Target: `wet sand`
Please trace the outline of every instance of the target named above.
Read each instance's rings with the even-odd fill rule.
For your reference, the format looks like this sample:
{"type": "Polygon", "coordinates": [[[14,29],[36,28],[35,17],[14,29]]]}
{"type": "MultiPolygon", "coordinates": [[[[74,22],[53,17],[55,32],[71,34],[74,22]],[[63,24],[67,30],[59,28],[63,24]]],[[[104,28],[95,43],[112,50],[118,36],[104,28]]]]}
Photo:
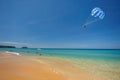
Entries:
{"type": "Polygon", "coordinates": [[[43,56],[39,57],[25,56],[17,56],[12,54],[4,53],[0,53],[0,80],[105,80],[105,79],[99,76],[98,76],[91,74],[88,72],[84,70],[80,69],[72,64],[71,62],[63,60],[49,58],[41,57],[43,56]]]}

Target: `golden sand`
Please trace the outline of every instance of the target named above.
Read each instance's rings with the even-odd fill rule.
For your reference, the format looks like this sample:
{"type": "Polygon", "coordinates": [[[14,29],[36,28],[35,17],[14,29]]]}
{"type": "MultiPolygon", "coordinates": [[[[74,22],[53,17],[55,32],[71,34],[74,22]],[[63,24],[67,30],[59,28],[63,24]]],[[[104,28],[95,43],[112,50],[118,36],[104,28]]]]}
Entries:
{"type": "Polygon", "coordinates": [[[68,61],[60,60],[49,58],[39,57],[39,59],[34,57],[26,56],[18,56],[5,53],[0,53],[0,80],[104,80],[104,79],[98,76],[96,76],[85,71],[80,69],[73,65],[68,61]]]}

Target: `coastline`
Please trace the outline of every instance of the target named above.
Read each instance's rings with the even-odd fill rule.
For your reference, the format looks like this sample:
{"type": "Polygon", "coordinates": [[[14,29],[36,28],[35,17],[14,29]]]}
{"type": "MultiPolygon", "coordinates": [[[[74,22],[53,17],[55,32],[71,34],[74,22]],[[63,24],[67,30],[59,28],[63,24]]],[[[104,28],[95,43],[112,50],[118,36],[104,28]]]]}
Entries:
{"type": "Polygon", "coordinates": [[[48,66],[40,62],[38,62],[33,59],[29,56],[28,57],[26,56],[18,56],[11,54],[7,55],[5,55],[9,53],[2,53],[2,55],[0,57],[0,80],[66,80],[66,78],[60,73],[58,74],[55,72],[48,66]]]}
{"type": "MultiPolygon", "coordinates": [[[[101,71],[97,69],[99,68],[95,68],[94,64],[93,64],[89,62],[86,63],[85,60],[81,60],[81,62],[79,62],[79,65],[75,65],[74,62],[76,62],[69,59],[64,59],[55,57],[43,56],[39,56],[33,55],[35,56],[30,55],[26,55],[18,56],[13,54],[5,53],[2,52],[2,55],[0,55],[0,80],[32,80],[80,80],[78,79],[87,80],[110,80],[109,76],[110,76],[111,78],[111,74],[108,76],[104,77],[106,76],[97,75],[97,73],[92,73],[92,70],[99,71],[101,71]]],[[[112,80],[119,80],[119,77],[116,78],[112,80]]],[[[117,76],[120,74],[116,75],[117,76]]]]}
{"type": "MultiPolygon", "coordinates": [[[[1,65],[0,67],[1,71],[0,73],[1,77],[0,75],[0,80],[16,80],[14,79],[21,80],[25,80],[27,79],[32,80],[36,79],[34,80],[40,80],[38,79],[45,80],[73,80],[82,79],[87,80],[91,78],[92,79],[97,77],[94,76],[89,75],[91,74],[86,74],[86,72],[82,71],[78,73],[81,73],[82,74],[74,74],[79,72],[78,71],[77,70],[75,67],[74,67],[70,65],[72,64],[65,61],[61,60],[63,61],[57,61],[56,59],[52,59],[43,57],[40,57],[40,59],[37,59],[34,55],[33,57],[31,56],[17,56],[10,54],[12,55],[7,55],[1,56],[0,65],[1,65]],[[65,65],[60,65],[63,64],[65,65]],[[71,73],[72,71],[72,75],[71,73]]],[[[7,53],[3,53],[1,54],[5,54],[7,53]]],[[[95,80],[99,80],[101,79],[97,79],[95,80]]]]}

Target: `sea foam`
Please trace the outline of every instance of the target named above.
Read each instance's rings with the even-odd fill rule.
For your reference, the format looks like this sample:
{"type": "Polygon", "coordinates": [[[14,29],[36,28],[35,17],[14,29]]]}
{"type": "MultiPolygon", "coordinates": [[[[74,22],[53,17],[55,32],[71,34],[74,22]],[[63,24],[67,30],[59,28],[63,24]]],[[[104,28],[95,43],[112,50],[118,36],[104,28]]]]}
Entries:
{"type": "Polygon", "coordinates": [[[14,52],[12,52],[6,51],[6,53],[14,54],[15,55],[20,56],[20,53],[14,52]]]}

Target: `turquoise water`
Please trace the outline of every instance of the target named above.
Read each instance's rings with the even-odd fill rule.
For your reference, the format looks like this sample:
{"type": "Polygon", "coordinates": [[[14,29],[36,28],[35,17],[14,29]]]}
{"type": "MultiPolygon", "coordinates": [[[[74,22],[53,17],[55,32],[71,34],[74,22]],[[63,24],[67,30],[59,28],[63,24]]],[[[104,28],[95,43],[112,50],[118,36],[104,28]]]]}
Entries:
{"type": "Polygon", "coordinates": [[[116,49],[68,49],[54,48],[40,48],[42,49],[34,48],[29,48],[25,49],[19,48],[0,48],[0,51],[6,51],[17,52],[21,54],[26,54],[37,55],[41,54],[45,56],[52,56],[56,57],[55,56],[59,57],[70,58],[80,58],[95,59],[100,59],[104,60],[102,59],[109,60],[120,60],[120,50],[116,49]]]}
{"type": "Polygon", "coordinates": [[[105,80],[120,80],[119,73],[120,75],[120,50],[110,49],[64,49],[56,48],[58,49],[54,48],[43,48],[39,49],[35,48],[29,48],[25,49],[19,48],[0,48],[0,52],[8,51],[13,52],[17,52],[21,54],[28,55],[33,55],[40,56],[41,53],[43,57],[44,56],[51,58],[58,58],[55,60],[61,59],[68,60],[73,63],[73,64],[81,69],[85,69],[84,70],[96,75],[100,75],[100,76],[108,78],[105,80]]]}

